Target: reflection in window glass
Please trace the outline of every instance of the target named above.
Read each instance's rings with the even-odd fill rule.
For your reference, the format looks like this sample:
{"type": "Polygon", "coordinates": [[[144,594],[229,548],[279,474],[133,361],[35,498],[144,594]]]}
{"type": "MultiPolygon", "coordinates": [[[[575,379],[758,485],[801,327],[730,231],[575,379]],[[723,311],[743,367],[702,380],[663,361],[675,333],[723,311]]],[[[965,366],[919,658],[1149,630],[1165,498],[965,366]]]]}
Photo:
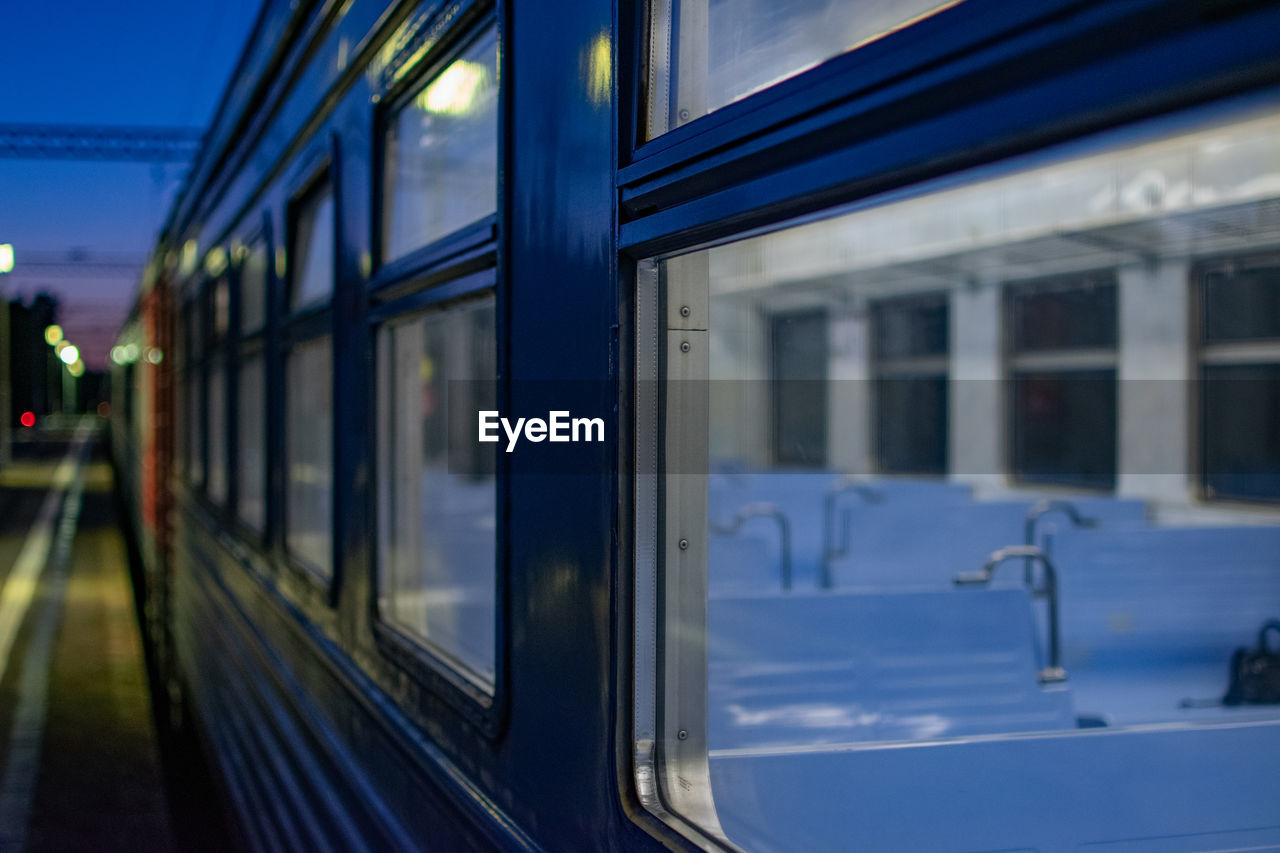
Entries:
{"type": "Polygon", "coordinates": [[[211,311],[212,315],[211,328],[211,338],[214,343],[224,340],[229,329],[230,315],[230,299],[229,284],[226,277],[220,277],[213,284],[211,288],[211,311]]]}
{"type": "Polygon", "coordinates": [[[948,408],[949,299],[946,294],[927,295],[883,300],[873,303],[872,320],[875,432],[875,469],[883,473],[906,474],[942,474],[946,472],[948,408]]]}
{"type": "Polygon", "coordinates": [[[1204,340],[1208,343],[1251,340],[1280,340],[1280,260],[1272,259],[1271,263],[1247,267],[1229,266],[1211,271],[1205,278],[1203,297],[1204,315],[1204,340]]]}
{"type": "Polygon", "coordinates": [[[1109,276],[1083,276],[1043,285],[1011,287],[1013,351],[1023,352],[1114,347],[1116,343],[1117,315],[1117,290],[1109,276]]]}
{"type": "Polygon", "coordinates": [[[1114,369],[1093,371],[1015,372],[1012,379],[1013,413],[1013,477],[1030,482],[1055,483],[1083,488],[1108,489],[1114,487],[1116,467],[1116,378],[1114,369]]]}
{"type": "Polygon", "coordinates": [[[1270,502],[1280,501],[1280,353],[1274,353],[1275,362],[1268,364],[1206,366],[1203,374],[1204,450],[1204,485],[1208,496],[1270,502]]]}
{"type": "Polygon", "coordinates": [[[286,363],[286,545],[289,551],[314,571],[327,578],[332,574],[332,487],[333,435],[331,338],[324,337],[297,344],[289,352],[286,363]]]}
{"type": "Polygon", "coordinates": [[[325,301],[332,295],[334,283],[334,200],[331,186],[325,185],[309,194],[298,206],[294,248],[291,262],[294,266],[291,307],[298,308],[312,303],[325,301]]]}
{"type": "Polygon", "coordinates": [[[497,145],[498,55],[496,29],[490,28],[459,57],[417,91],[389,122],[385,138],[385,197],[383,229],[383,258],[389,261],[496,211],[497,179],[497,145]]]}
{"type": "Polygon", "coordinates": [[[268,263],[265,243],[260,242],[251,247],[240,268],[241,333],[257,332],[265,323],[268,274],[268,263]]]}
{"type": "MultiPolygon", "coordinates": [[[[1275,282],[1267,268],[1280,242],[1272,212],[1280,202],[1279,117],[1268,113],[1166,136],[1006,172],[660,262],[666,299],[710,297],[706,332],[667,332],[652,360],[677,376],[709,375],[707,422],[686,414],[699,391],[668,384],[659,444],[669,459],[705,458],[706,468],[669,472],[654,490],[660,521],[653,578],[660,635],[651,718],[664,804],[747,849],[1056,849],[1090,818],[1094,800],[1061,787],[1063,767],[1086,768],[1114,808],[1107,835],[1160,849],[1169,815],[1151,816],[1144,805],[1173,799],[1224,730],[1237,732],[1236,757],[1273,746],[1280,705],[1222,702],[1235,649],[1256,646],[1260,626],[1280,613],[1280,511],[1257,505],[1280,495],[1280,356],[1271,321],[1275,282]],[[988,819],[1023,812],[1027,786],[1064,793],[1032,821],[988,819]],[[918,807],[883,780],[910,777],[929,793],[918,807]],[[917,833],[941,808],[946,836],[917,833]],[[1201,483],[1207,496],[1248,499],[1246,508],[1196,498],[1201,483]],[[992,559],[999,549],[1026,544],[1041,549],[992,559]]],[[[1212,821],[1272,777],[1269,765],[1214,774],[1212,821]]]]}
{"type": "Polygon", "coordinates": [[[649,84],[649,134],[651,138],[797,74],[820,63],[958,3],[959,0],[809,0],[781,3],[766,0],[651,0],[651,72],[649,84]]]}
{"type": "Polygon", "coordinates": [[[266,501],[265,457],[266,439],[264,360],[260,352],[243,357],[240,366],[238,397],[238,444],[236,465],[238,512],[240,519],[249,527],[260,532],[265,529],[266,501]]]}
{"type": "Polygon", "coordinates": [[[183,390],[185,427],[184,434],[184,456],[186,463],[186,474],[189,482],[195,484],[200,483],[203,479],[203,473],[201,436],[202,410],[200,388],[201,390],[200,374],[196,369],[189,373],[183,390]]]}
{"type": "Polygon", "coordinates": [[[227,496],[227,439],[226,374],[222,357],[218,356],[211,360],[208,372],[208,407],[207,411],[208,435],[208,468],[207,493],[212,501],[219,504],[225,503],[227,496]]]}
{"type": "Polygon", "coordinates": [[[465,434],[472,434],[477,410],[495,409],[496,349],[494,302],[488,299],[388,326],[380,335],[380,445],[388,450],[382,459],[379,511],[381,527],[379,608],[383,618],[411,637],[427,643],[457,663],[482,688],[492,693],[495,655],[495,480],[490,466],[476,465],[476,473],[449,470],[448,439],[450,418],[465,418],[465,434]]]}

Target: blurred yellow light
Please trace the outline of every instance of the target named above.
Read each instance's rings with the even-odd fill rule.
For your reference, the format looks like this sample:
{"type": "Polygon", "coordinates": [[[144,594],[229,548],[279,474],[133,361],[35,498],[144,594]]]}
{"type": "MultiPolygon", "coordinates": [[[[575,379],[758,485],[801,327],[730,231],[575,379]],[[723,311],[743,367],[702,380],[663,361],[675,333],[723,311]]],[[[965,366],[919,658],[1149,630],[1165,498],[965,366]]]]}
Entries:
{"type": "Polygon", "coordinates": [[[226,250],[221,247],[215,247],[207,253],[205,260],[205,268],[207,273],[212,276],[220,275],[224,271],[228,265],[228,259],[226,250]]]}
{"type": "Polygon", "coordinates": [[[78,348],[73,345],[68,344],[64,347],[60,345],[57,351],[58,358],[65,364],[70,365],[76,362],[79,358],[79,353],[78,348]]]}
{"type": "Polygon", "coordinates": [[[180,270],[183,275],[189,275],[196,270],[198,262],[198,245],[196,240],[192,239],[187,241],[183,246],[182,255],[181,266],[180,270]]]}
{"type": "Polygon", "coordinates": [[[458,60],[445,69],[433,82],[429,84],[417,98],[417,105],[426,112],[451,115],[463,115],[470,111],[477,93],[486,81],[487,70],[484,65],[466,60],[458,60]]]}
{"type": "Polygon", "coordinates": [[[68,365],[68,372],[74,377],[79,378],[84,372],[85,368],[83,362],[78,359],[68,365]]]}
{"type": "Polygon", "coordinates": [[[7,273],[11,272],[14,266],[14,250],[11,244],[5,243],[0,245],[0,273],[7,273]]]}
{"type": "Polygon", "coordinates": [[[590,99],[594,104],[601,105],[607,103],[610,95],[612,79],[612,56],[610,35],[607,31],[599,34],[593,41],[589,49],[588,68],[588,91],[590,99]]]}
{"type": "Polygon", "coordinates": [[[44,332],[44,337],[47,343],[51,346],[55,346],[63,341],[63,329],[57,324],[47,326],[44,332]]]}

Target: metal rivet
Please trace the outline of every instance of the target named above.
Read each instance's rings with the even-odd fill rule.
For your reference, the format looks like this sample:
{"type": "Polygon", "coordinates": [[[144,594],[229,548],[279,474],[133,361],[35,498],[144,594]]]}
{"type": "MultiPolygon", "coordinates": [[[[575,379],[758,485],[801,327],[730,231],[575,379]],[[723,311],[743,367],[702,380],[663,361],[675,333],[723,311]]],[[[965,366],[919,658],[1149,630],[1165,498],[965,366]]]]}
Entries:
{"type": "Polygon", "coordinates": [[[689,546],[689,543],[687,539],[679,539],[678,545],[681,550],[687,550],[689,546]]]}
{"type": "Polygon", "coordinates": [[[689,317],[691,313],[691,309],[687,306],[681,306],[679,310],[680,315],[685,318],[689,317]]]}
{"type": "Polygon", "coordinates": [[[690,113],[688,109],[681,109],[678,114],[681,121],[686,121],[690,118],[690,113]]]}
{"type": "Polygon", "coordinates": [[[688,734],[687,730],[680,729],[677,736],[679,740],[685,740],[688,738],[688,734]]]}
{"type": "Polygon", "coordinates": [[[690,342],[685,341],[680,344],[680,349],[682,353],[688,353],[691,348],[690,342]]]}

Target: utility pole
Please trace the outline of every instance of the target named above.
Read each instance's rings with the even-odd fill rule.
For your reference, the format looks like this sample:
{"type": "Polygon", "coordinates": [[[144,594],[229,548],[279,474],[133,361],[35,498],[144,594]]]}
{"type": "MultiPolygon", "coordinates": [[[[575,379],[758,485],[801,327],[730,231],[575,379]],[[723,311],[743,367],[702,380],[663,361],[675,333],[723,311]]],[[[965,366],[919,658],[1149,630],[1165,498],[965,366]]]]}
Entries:
{"type": "MultiPolygon", "coordinates": [[[[12,332],[8,296],[0,291],[0,467],[7,466],[11,460],[11,435],[13,415],[12,406],[10,353],[12,345],[12,332]]],[[[0,244],[0,282],[12,270],[14,258],[12,244],[0,244]]]]}

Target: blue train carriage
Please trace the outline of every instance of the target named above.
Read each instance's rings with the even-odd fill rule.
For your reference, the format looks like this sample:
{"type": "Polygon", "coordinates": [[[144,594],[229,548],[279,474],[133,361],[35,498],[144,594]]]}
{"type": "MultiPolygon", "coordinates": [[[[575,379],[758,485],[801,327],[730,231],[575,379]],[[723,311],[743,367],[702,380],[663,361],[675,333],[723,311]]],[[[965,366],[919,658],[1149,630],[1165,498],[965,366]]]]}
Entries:
{"type": "Polygon", "coordinates": [[[1198,850],[1280,845],[1280,706],[1276,692],[1280,566],[1280,3],[1231,0],[804,2],[725,0],[269,3],[260,18],[154,256],[147,286],[165,295],[149,339],[127,326],[116,381],[117,457],[138,507],[150,482],[159,546],[143,550],[147,602],[164,631],[167,689],[208,745],[244,845],[256,849],[349,849],[1198,850]],[[605,441],[504,446],[466,443],[483,411],[523,415],[565,410],[603,422],[605,441]],[[162,388],[139,419],[123,400],[137,382],[162,388]],[[133,346],[163,348],[163,362],[130,360],[133,346]]]}

